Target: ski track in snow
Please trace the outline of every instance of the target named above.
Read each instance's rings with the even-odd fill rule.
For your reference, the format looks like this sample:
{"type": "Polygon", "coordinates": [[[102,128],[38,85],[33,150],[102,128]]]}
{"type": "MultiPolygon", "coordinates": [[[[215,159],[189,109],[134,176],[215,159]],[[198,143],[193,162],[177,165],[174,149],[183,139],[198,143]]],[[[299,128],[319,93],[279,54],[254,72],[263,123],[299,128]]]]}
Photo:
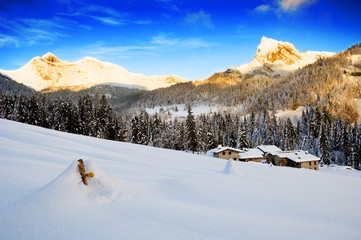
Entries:
{"type": "Polygon", "coordinates": [[[206,156],[98,139],[59,132],[0,119],[0,239],[198,239],[360,239],[361,205],[361,173],[340,168],[322,168],[318,171],[280,167],[274,167],[264,164],[227,161],[206,156]],[[88,171],[94,172],[96,177],[89,179],[89,187],[82,186],[76,163],[79,158],[84,159],[88,171]]]}

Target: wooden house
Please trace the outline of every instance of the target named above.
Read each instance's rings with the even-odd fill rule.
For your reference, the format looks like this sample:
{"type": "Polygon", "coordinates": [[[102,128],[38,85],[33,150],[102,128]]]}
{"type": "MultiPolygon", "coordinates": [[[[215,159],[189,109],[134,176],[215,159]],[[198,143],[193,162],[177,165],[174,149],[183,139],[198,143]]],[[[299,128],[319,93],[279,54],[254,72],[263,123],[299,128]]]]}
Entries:
{"type": "Polygon", "coordinates": [[[218,158],[225,159],[232,159],[236,161],[240,160],[239,159],[239,153],[242,152],[241,150],[229,147],[225,147],[219,146],[218,147],[208,151],[206,155],[218,158]]]}
{"type": "Polygon", "coordinates": [[[278,166],[285,166],[299,168],[311,169],[315,170],[319,170],[319,166],[318,166],[320,159],[320,158],[311,154],[306,151],[298,150],[294,150],[296,151],[286,151],[272,152],[267,154],[266,158],[268,163],[278,166]]]}
{"type": "Polygon", "coordinates": [[[239,156],[239,160],[242,161],[249,162],[247,161],[261,162],[265,159],[264,156],[263,152],[257,148],[253,148],[249,149],[245,148],[238,154],[239,156]]]}
{"type": "Polygon", "coordinates": [[[261,145],[257,146],[257,148],[258,149],[263,152],[263,155],[266,160],[266,158],[267,154],[273,152],[277,152],[282,151],[281,149],[274,145],[261,145]]]}

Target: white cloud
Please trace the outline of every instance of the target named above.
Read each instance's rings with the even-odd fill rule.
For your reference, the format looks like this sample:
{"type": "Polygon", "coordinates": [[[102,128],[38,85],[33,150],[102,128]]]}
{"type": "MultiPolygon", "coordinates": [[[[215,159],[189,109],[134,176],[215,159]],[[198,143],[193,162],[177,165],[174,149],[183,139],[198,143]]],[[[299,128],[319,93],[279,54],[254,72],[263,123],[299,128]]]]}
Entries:
{"type": "Polygon", "coordinates": [[[211,19],[211,15],[206,13],[202,10],[198,11],[200,12],[190,13],[189,13],[186,15],[184,20],[186,24],[197,25],[201,25],[205,27],[210,29],[214,28],[214,26],[211,19]]]}
{"type": "Polygon", "coordinates": [[[110,17],[105,17],[95,16],[91,16],[92,18],[101,22],[108,25],[123,25],[125,24],[123,20],[110,17]]]}
{"type": "Polygon", "coordinates": [[[18,46],[19,44],[18,40],[14,37],[13,36],[5,35],[0,35],[0,47],[9,46],[11,45],[18,46]]]}
{"type": "Polygon", "coordinates": [[[195,48],[208,47],[212,44],[207,43],[200,39],[196,38],[182,39],[174,38],[170,38],[169,35],[163,34],[161,34],[157,36],[152,38],[151,43],[151,44],[156,45],[162,47],[171,47],[175,46],[178,48],[195,48]]]}
{"type": "Polygon", "coordinates": [[[0,46],[10,45],[21,46],[31,46],[38,43],[42,44],[46,44],[51,43],[60,38],[68,36],[66,33],[68,29],[74,25],[73,23],[68,21],[61,18],[43,19],[29,18],[23,19],[19,19],[5,20],[0,17],[0,24],[6,22],[3,26],[8,32],[6,36],[0,34],[0,46]]]}
{"type": "Polygon", "coordinates": [[[282,10],[287,11],[294,11],[296,10],[303,5],[307,4],[311,4],[317,1],[315,0],[280,0],[278,3],[282,10]]]}
{"type": "Polygon", "coordinates": [[[266,4],[262,5],[261,5],[255,8],[254,11],[260,13],[268,12],[272,10],[273,10],[271,6],[266,4]]]}
{"type": "Polygon", "coordinates": [[[309,5],[316,2],[318,0],[277,0],[272,2],[272,1],[268,4],[263,4],[258,6],[254,9],[253,9],[252,13],[262,14],[269,13],[274,13],[279,16],[283,16],[281,15],[285,13],[290,13],[296,11],[302,7],[306,5],[309,5]]]}

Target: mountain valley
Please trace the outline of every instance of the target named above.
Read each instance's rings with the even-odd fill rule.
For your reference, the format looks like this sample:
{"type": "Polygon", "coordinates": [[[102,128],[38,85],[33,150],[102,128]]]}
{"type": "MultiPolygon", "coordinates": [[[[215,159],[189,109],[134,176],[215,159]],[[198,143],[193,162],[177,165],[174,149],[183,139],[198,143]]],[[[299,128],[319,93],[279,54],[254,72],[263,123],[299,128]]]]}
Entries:
{"type": "Polygon", "coordinates": [[[352,122],[358,119],[360,115],[354,100],[361,98],[361,46],[357,44],[341,53],[317,52],[307,51],[301,54],[292,44],[263,37],[251,62],[240,66],[230,68],[223,72],[216,73],[206,79],[189,82],[176,77],[167,77],[138,80],[140,75],[129,73],[124,68],[108,63],[104,63],[92,58],[87,58],[75,63],[66,62],[49,53],[40,58],[36,57],[21,69],[11,72],[3,72],[14,76],[14,80],[42,91],[53,97],[69,97],[75,101],[80,96],[91,94],[92,96],[105,94],[115,111],[119,114],[131,114],[135,109],[152,108],[156,106],[165,107],[177,104],[196,105],[209,105],[216,109],[232,107],[240,114],[247,114],[253,111],[261,111],[294,110],[300,107],[315,106],[319,105],[328,107],[333,117],[347,119],[352,122]],[[116,79],[111,71],[115,69],[118,74],[116,79]],[[28,76],[34,79],[28,82],[28,76]]]}

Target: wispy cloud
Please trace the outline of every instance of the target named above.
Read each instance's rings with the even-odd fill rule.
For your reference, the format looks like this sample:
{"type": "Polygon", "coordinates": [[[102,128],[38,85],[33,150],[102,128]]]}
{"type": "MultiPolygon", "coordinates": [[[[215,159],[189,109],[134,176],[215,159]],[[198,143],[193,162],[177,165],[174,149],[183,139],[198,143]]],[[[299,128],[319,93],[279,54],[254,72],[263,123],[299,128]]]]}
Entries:
{"type": "Polygon", "coordinates": [[[260,13],[265,13],[273,10],[273,9],[270,5],[266,4],[262,4],[264,5],[257,6],[254,10],[255,12],[260,13]]]}
{"type": "Polygon", "coordinates": [[[106,44],[102,43],[97,43],[93,45],[89,45],[83,48],[82,48],[85,55],[94,56],[113,56],[124,57],[128,58],[132,55],[143,54],[149,54],[150,51],[154,50],[154,46],[138,46],[134,45],[122,46],[107,46],[106,44]]]}
{"type": "Polygon", "coordinates": [[[147,25],[155,23],[154,22],[150,20],[146,19],[144,20],[132,20],[131,22],[135,24],[142,25],[147,25]]]}
{"type": "Polygon", "coordinates": [[[0,33],[0,47],[9,46],[13,45],[14,46],[18,46],[19,44],[18,40],[15,37],[7,35],[1,35],[0,33]]]}
{"type": "Polygon", "coordinates": [[[80,2],[78,7],[71,10],[65,13],[62,12],[56,13],[60,16],[64,16],[70,18],[74,18],[78,17],[85,18],[90,18],[98,21],[103,24],[117,26],[130,24],[147,25],[152,24],[153,21],[146,19],[133,19],[131,13],[125,12],[121,12],[115,9],[95,4],[86,4],[80,2]]]}
{"type": "Polygon", "coordinates": [[[201,39],[193,38],[187,38],[183,39],[179,38],[171,38],[171,34],[161,34],[151,38],[147,41],[140,43],[137,45],[112,45],[108,43],[101,42],[97,42],[93,44],[74,48],[64,48],[54,50],[55,54],[58,52],[62,54],[67,59],[74,61],[79,60],[85,56],[89,56],[97,58],[103,61],[113,61],[116,59],[131,59],[142,58],[148,56],[156,56],[160,54],[165,51],[167,52],[172,51],[183,51],[181,50],[200,48],[209,47],[213,44],[205,42],[201,39]]]}
{"type": "Polygon", "coordinates": [[[209,14],[208,14],[202,10],[199,11],[194,13],[189,13],[185,16],[184,20],[186,24],[195,25],[200,25],[205,27],[209,29],[213,29],[214,27],[213,23],[211,19],[211,15],[209,14]]]}
{"type": "Polygon", "coordinates": [[[5,20],[0,18],[0,24],[6,22],[6,24],[2,24],[2,28],[6,29],[7,34],[6,36],[2,35],[2,40],[0,46],[7,46],[12,45],[17,47],[22,46],[31,46],[37,43],[46,44],[52,43],[56,40],[68,36],[66,32],[70,24],[70,23],[61,18],[45,19],[28,18],[24,19],[17,19],[5,20]]]}
{"type": "Polygon", "coordinates": [[[197,48],[208,47],[212,45],[198,38],[186,38],[188,39],[171,38],[170,39],[169,34],[160,34],[160,35],[153,37],[151,41],[151,44],[162,47],[172,47],[176,46],[178,48],[197,48]]]}
{"type": "Polygon", "coordinates": [[[63,55],[65,59],[69,59],[71,61],[77,61],[84,57],[89,56],[94,57],[100,60],[114,62],[115,59],[130,59],[147,56],[152,56],[156,55],[155,48],[157,48],[153,46],[129,45],[117,46],[113,45],[113,46],[103,42],[96,42],[98,43],[91,44],[84,46],[72,48],[60,48],[54,50],[55,54],[58,53],[63,55]]]}
{"type": "Polygon", "coordinates": [[[171,0],[154,0],[163,6],[164,8],[178,12],[180,11],[177,5],[177,2],[179,1],[171,0]]]}
{"type": "Polygon", "coordinates": [[[281,8],[285,11],[294,11],[298,9],[300,7],[304,5],[311,4],[317,1],[318,0],[280,0],[278,3],[281,8]]]}
{"type": "Polygon", "coordinates": [[[310,5],[316,2],[318,0],[279,0],[275,1],[272,1],[266,4],[264,4],[260,5],[255,8],[254,8],[252,12],[259,14],[263,14],[272,12],[280,16],[285,13],[291,13],[296,11],[300,9],[305,6],[310,5]]]}
{"type": "Polygon", "coordinates": [[[125,25],[124,20],[110,17],[102,17],[96,16],[92,16],[90,17],[101,22],[108,25],[113,25],[117,26],[118,25],[125,25]]]}

